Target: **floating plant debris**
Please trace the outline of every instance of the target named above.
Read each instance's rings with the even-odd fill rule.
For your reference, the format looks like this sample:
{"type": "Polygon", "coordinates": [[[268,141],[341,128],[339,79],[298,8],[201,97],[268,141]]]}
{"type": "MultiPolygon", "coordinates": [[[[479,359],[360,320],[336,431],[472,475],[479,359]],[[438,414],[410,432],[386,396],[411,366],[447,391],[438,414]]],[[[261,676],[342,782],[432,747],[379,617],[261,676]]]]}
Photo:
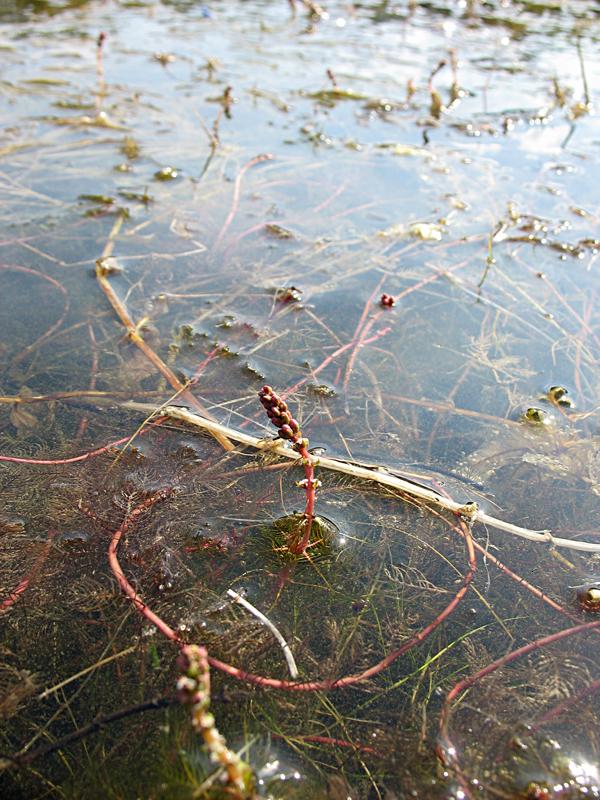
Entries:
{"type": "Polygon", "coordinates": [[[161,168],[154,173],[154,178],[158,181],[166,182],[167,181],[173,180],[179,176],[179,170],[170,166],[166,166],[161,168]]]}

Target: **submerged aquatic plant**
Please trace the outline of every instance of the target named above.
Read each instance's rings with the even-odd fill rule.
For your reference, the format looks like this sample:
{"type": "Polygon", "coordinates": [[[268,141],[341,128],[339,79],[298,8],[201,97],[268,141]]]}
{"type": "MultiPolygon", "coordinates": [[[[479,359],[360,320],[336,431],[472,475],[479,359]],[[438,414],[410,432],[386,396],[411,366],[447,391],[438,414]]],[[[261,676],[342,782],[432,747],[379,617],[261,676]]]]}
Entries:
{"type": "Polygon", "coordinates": [[[310,537],[314,516],[314,510],[316,490],[318,483],[314,476],[314,463],[308,451],[309,440],[303,437],[298,421],[293,417],[285,400],[275,393],[270,385],[265,385],[258,393],[260,400],[271,422],[278,430],[279,438],[290,441],[294,450],[301,455],[305,469],[305,478],[300,484],[306,493],[306,505],[305,509],[302,534],[298,540],[290,544],[290,549],[294,554],[301,555],[305,553],[310,541],[310,537]]]}
{"type": "Polygon", "coordinates": [[[250,767],[234,752],[227,747],[224,737],[218,731],[214,716],[208,709],[210,704],[210,678],[208,656],[205,648],[195,645],[188,645],[183,648],[178,659],[178,666],[182,673],[177,682],[178,696],[181,702],[192,706],[192,724],[195,730],[201,734],[212,761],[224,768],[228,796],[243,800],[253,797],[254,779],[250,767]]]}

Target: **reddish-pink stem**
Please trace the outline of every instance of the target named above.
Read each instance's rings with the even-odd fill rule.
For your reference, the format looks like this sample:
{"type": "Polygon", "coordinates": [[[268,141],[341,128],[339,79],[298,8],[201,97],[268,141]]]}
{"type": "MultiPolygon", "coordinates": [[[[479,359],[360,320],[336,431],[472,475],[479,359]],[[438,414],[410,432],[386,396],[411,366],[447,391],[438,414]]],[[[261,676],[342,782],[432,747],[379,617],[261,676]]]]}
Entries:
{"type": "Polygon", "coordinates": [[[113,533],[108,551],[108,558],[110,566],[122,590],[129,598],[140,613],[153,624],[164,635],[169,639],[183,646],[185,644],[174,630],[148,607],[139,596],[124,574],[119,563],[117,553],[119,544],[123,535],[132,525],[136,521],[138,516],[160,500],[167,496],[169,492],[167,490],[158,492],[134,508],[125,518],[120,528],[113,533]]]}
{"type": "MultiPolygon", "coordinates": [[[[335,746],[349,748],[372,755],[378,756],[380,753],[372,747],[359,743],[331,737],[316,735],[299,735],[292,737],[296,740],[309,743],[313,742],[315,743],[335,746]]],[[[279,734],[273,734],[275,738],[281,739],[286,738],[279,734]]]]}
{"type": "MultiPolygon", "coordinates": [[[[259,231],[264,231],[266,225],[271,224],[268,222],[262,221],[255,224],[243,231],[232,240],[227,249],[225,255],[227,261],[232,251],[240,241],[248,236],[259,231]]],[[[280,224],[280,222],[272,221],[272,224],[280,224]]]]}
{"type": "Polygon", "coordinates": [[[312,210],[312,213],[315,214],[320,212],[330,205],[336,198],[344,192],[348,184],[348,180],[338,186],[333,193],[312,210]]]}
{"type": "Polygon", "coordinates": [[[375,299],[380,292],[386,277],[384,274],[381,278],[373,290],[366,302],[352,338],[352,343],[356,343],[362,335],[363,329],[370,310],[375,299]]]}
{"type": "Polygon", "coordinates": [[[525,735],[531,735],[535,733],[542,727],[560,716],[572,706],[584,698],[600,689],[600,680],[596,680],[574,695],[567,698],[555,707],[551,709],[532,725],[527,728],[525,735]]]}
{"type": "MultiPolygon", "coordinates": [[[[473,540],[473,546],[484,558],[492,563],[514,581],[527,590],[536,597],[544,602],[554,610],[562,614],[573,621],[579,621],[575,615],[570,613],[559,604],[553,600],[540,589],[531,584],[525,579],[513,571],[491,553],[477,541],[473,540]]],[[[436,489],[450,500],[450,496],[446,491],[443,486],[436,482],[436,489]]],[[[434,508],[430,508],[429,512],[442,519],[442,515],[434,508]]],[[[460,529],[454,528],[464,539],[464,528],[460,529]]]]}
{"type": "MultiPolygon", "coordinates": [[[[109,443],[101,447],[77,456],[61,459],[36,459],[32,458],[8,456],[0,455],[0,462],[5,462],[40,465],[60,465],[73,463],[83,461],[106,452],[118,445],[123,444],[131,440],[131,435],[109,443]]],[[[166,417],[160,417],[147,425],[138,435],[142,435],[147,430],[161,424],[165,421],[166,417]]]]}
{"type": "MultiPolygon", "coordinates": [[[[354,345],[354,341],[351,341],[337,349],[324,360],[318,367],[311,371],[311,375],[300,380],[284,392],[280,395],[285,399],[293,394],[311,378],[317,375],[338,357],[348,350],[354,345]]],[[[371,337],[362,342],[363,345],[370,344],[388,333],[391,329],[389,326],[378,331],[371,337]]]]}
{"type": "Polygon", "coordinates": [[[26,347],[12,359],[11,366],[14,366],[24,359],[27,355],[60,328],[64,321],[69,309],[69,302],[67,290],[59,281],[45,274],[24,266],[9,264],[0,264],[0,269],[4,270],[20,272],[27,274],[33,275],[48,282],[62,293],[64,299],[63,310],[58,320],[31,344],[26,347]]]}
{"type": "Polygon", "coordinates": [[[449,720],[451,703],[461,694],[480,680],[503,666],[510,663],[523,656],[549,645],[583,632],[600,628],[600,621],[593,621],[556,632],[527,644],[494,661],[472,675],[458,682],[446,696],[440,717],[440,745],[437,750],[439,759],[446,765],[452,765],[456,770],[460,771],[457,752],[447,730],[449,720]]]}
{"type": "Polygon", "coordinates": [[[199,380],[208,365],[218,354],[219,350],[218,348],[214,348],[211,352],[209,352],[205,359],[198,365],[190,382],[190,386],[194,386],[199,380]]]}
{"type": "MultiPolygon", "coordinates": [[[[391,653],[369,668],[357,674],[333,680],[296,682],[272,678],[247,672],[210,656],[209,661],[211,666],[235,678],[258,686],[291,691],[309,691],[330,690],[362,682],[387,669],[392,663],[409,650],[424,641],[456,608],[466,593],[475,573],[476,567],[476,558],[470,531],[464,523],[460,522],[464,529],[469,567],[461,586],[453,598],[434,620],[391,653]]],[[[118,546],[123,535],[142,512],[168,493],[160,492],[139,505],[128,514],[120,527],[112,535],[108,554],[110,566],[121,588],[133,603],[138,611],[169,639],[180,646],[185,644],[178,633],[148,607],[129,582],[123,572],[118,560],[118,546]]]]}
{"type": "Polygon", "coordinates": [[[37,576],[41,568],[45,562],[49,554],[56,531],[50,530],[48,534],[48,538],[29,573],[21,581],[13,591],[9,595],[9,596],[0,603],[0,610],[5,611],[14,604],[21,594],[23,594],[30,584],[37,576]]]}
{"type": "Polygon", "coordinates": [[[313,460],[304,444],[298,451],[303,459],[305,472],[305,478],[306,484],[305,488],[306,494],[306,505],[304,515],[305,519],[304,532],[302,537],[296,546],[292,547],[291,551],[296,554],[304,554],[309,544],[314,517],[315,496],[316,492],[313,460]]]}
{"type": "Polygon", "coordinates": [[[375,206],[378,204],[376,201],[370,201],[362,204],[345,209],[334,214],[331,217],[332,220],[340,219],[375,206]]]}
{"type": "Polygon", "coordinates": [[[248,169],[255,165],[264,161],[273,159],[272,154],[262,154],[252,159],[242,166],[237,175],[235,181],[231,207],[227,217],[215,241],[213,248],[215,250],[218,248],[234,218],[239,204],[241,184],[243,178],[248,169]]]}
{"type": "Polygon", "coordinates": [[[353,341],[353,348],[350,354],[346,368],[343,384],[344,393],[346,394],[351,375],[358,352],[367,342],[367,335],[373,326],[379,319],[383,312],[380,309],[365,325],[357,340],[353,341]]]}

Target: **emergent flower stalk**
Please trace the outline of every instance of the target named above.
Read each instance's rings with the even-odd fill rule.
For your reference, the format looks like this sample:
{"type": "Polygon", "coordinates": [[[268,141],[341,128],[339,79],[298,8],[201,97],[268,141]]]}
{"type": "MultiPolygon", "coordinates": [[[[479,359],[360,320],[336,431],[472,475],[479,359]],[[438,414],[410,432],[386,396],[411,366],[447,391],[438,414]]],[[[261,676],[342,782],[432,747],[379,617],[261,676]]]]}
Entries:
{"type": "Polygon", "coordinates": [[[290,545],[291,552],[300,555],[304,554],[309,544],[314,516],[315,496],[318,483],[315,479],[314,472],[314,463],[308,450],[309,440],[303,437],[299,424],[292,415],[285,400],[278,396],[270,386],[266,385],[258,392],[260,400],[271,422],[278,430],[279,438],[290,441],[294,450],[301,455],[305,471],[305,478],[302,484],[306,494],[306,505],[304,515],[304,522],[302,534],[298,540],[290,545]]]}
{"type": "Polygon", "coordinates": [[[210,699],[210,680],[208,658],[205,648],[194,645],[183,646],[177,662],[180,672],[180,676],[177,683],[178,696],[181,702],[192,707],[192,724],[195,730],[202,735],[212,762],[224,768],[228,795],[237,800],[248,800],[254,796],[254,778],[250,767],[233,751],[227,747],[224,737],[218,731],[213,714],[209,711],[210,699]]]}

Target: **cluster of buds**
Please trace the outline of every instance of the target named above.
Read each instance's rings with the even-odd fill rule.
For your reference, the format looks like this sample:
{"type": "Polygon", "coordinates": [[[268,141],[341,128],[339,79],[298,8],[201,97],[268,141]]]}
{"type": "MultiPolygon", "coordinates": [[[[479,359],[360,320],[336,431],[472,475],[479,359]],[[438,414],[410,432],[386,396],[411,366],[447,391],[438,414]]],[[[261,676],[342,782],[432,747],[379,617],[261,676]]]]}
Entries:
{"type": "Polygon", "coordinates": [[[296,554],[303,555],[309,544],[312,525],[314,519],[315,491],[319,484],[314,477],[314,463],[308,451],[309,444],[308,439],[302,437],[299,423],[293,418],[286,402],[273,391],[272,387],[265,385],[258,393],[261,403],[273,425],[278,429],[278,434],[281,439],[290,441],[294,450],[300,454],[305,472],[305,480],[300,484],[306,493],[306,505],[302,529],[299,532],[301,538],[293,540],[289,550],[296,554]]]}
{"type": "Polygon", "coordinates": [[[282,398],[278,396],[270,386],[264,385],[258,394],[260,401],[273,425],[278,428],[279,436],[282,439],[291,441],[295,449],[299,450],[307,445],[307,441],[302,436],[299,424],[292,416],[287,403],[282,398]]]}
{"type": "Polygon", "coordinates": [[[188,645],[182,648],[177,664],[181,674],[177,682],[177,694],[181,703],[192,706],[192,724],[195,730],[202,735],[204,741],[212,762],[225,768],[227,786],[236,793],[231,796],[244,800],[252,796],[253,778],[250,768],[238,755],[227,747],[224,737],[218,731],[214,716],[208,709],[210,702],[210,680],[208,658],[205,648],[194,645],[188,645]]]}
{"type": "Polygon", "coordinates": [[[394,297],[386,293],[383,293],[380,299],[381,306],[386,307],[392,307],[395,305],[396,301],[394,297]]]}

